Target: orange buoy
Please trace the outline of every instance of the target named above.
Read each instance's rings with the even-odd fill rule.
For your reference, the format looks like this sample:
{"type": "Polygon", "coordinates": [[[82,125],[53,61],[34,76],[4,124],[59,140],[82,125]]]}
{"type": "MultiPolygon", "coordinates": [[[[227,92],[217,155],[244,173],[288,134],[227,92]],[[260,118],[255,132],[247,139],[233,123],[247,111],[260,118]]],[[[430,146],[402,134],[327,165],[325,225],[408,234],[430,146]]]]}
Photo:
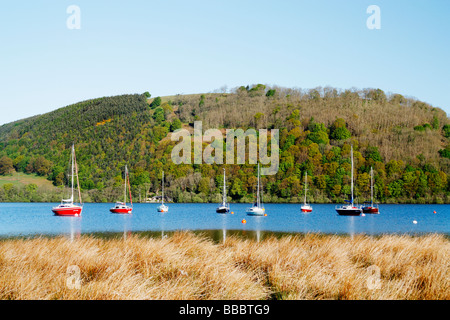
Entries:
{"type": "Polygon", "coordinates": [[[267,216],[266,212],[264,215],[265,216],[267,216]]]}
{"type": "Polygon", "coordinates": [[[433,211],[434,214],[436,214],[436,211],[433,211]]]}
{"type": "Polygon", "coordinates": [[[234,212],[231,212],[231,214],[234,214],[234,212]]]}
{"type": "Polygon", "coordinates": [[[246,222],[246,220],[244,219],[241,221],[244,225],[246,222]]]}

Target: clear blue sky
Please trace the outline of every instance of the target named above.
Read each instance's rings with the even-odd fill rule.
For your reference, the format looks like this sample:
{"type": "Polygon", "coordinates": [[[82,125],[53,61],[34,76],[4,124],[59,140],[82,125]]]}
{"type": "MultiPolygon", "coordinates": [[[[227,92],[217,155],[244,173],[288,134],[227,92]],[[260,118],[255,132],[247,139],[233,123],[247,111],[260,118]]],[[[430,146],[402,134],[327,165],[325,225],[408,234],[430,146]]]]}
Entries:
{"type": "Polygon", "coordinates": [[[261,83],[289,87],[311,88],[327,85],[338,88],[380,88],[386,92],[399,93],[425,101],[450,113],[450,0],[407,0],[384,1],[346,0],[270,1],[260,0],[150,1],[54,0],[42,1],[4,0],[0,7],[0,124],[43,113],[86,99],[120,94],[149,92],[154,96],[209,92],[226,85],[230,88],[242,85],[261,83]],[[366,27],[367,7],[373,4],[381,8],[381,30],[370,30],[366,27]],[[65,21],[71,16],[65,12],[69,5],[78,5],[81,11],[81,30],[69,30],[65,21]]]}

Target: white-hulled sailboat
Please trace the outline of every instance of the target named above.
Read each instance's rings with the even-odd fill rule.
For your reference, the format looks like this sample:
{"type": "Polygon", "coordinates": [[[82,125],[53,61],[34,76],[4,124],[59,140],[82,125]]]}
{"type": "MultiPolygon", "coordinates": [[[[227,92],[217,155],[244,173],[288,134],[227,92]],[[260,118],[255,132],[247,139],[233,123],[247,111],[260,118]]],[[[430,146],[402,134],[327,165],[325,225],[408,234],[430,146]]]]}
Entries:
{"type": "Polygon", "coordinates": [[[225,171],[225,167],[223,170],[224,174],[223,187],[223,193],[222,202],[216,210],[217,213],[228,213],[230,210],[229,204],[227,203],[226,188],[226,182],[225,171]]]}
{"type": "Polygon", "coordinates": [[[157,209],[158,212],[168,212],[169,208],[164,203],[164,170],[162,173],[162,191],[161,204],[157,209]]]}
{"type": "Polygon", "coordinates": [[[60,205],[52,208],[53,213],[58,216],[81,216],[83,206],[81,196],[77,165],[76,161],[75,150],[74,145],[72,145],[71,156],[71,198],[62,200],[60,205]],[[77,178],[77,183],[79,199],[80,205],[74,204],[74,179],[75,175],[77,178]]]}
{"type": "Polygon", "coordinates": [[[261,205],[260,192],[260,171],[259,164],[258,162],[258,166],[257,193],[257,199],[253,206],[247,209],[246,213],[248,214],[246,215],[257,216],[264,216],[265,214],[265,210],[262,204],[261,205]]]}
{"type": "Polygon", "coordinates": [[[110,209],[111,214],[112,213],[123,214],[130,214],[132,211],[133,207],[131,193],[131,189],[129,183],[129,176],[127,166],[125,166],[125,171],[124,192],[124,201],[122,202],[116,202],[114,207],[110,209]],[[126,203],[127,185],[127,183],[129,187],[130,205],[129,207],[126,203]]]}
{"type": "Polygon", "coordinates": [[[301,211],[306,213],[311,212],[312,212],[312,208],[311,205],[307,203],[307,171],[305,174],[305,190],[304,203],[301,207],[301,211]]]}
{"type": "Polygon", "coordinates": [[[358,216],[362,213],[362,209],[357,207],[354,205],[353,184],[353,169],[354,165],[353,160],[353,149],[351,145],[351,200],[346,200],[344,201],[348,203],[336,208],[336,210],[339,215],[354,216],[358,216]]]}

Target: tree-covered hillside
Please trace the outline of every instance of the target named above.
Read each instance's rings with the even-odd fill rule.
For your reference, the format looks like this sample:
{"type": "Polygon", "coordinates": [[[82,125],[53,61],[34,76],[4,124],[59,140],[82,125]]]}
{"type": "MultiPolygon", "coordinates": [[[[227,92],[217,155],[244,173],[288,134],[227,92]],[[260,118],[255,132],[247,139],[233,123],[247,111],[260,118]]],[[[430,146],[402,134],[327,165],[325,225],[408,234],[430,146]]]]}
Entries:
{"type": "MultiPolygon", "coordinates": [[[[354,146],[356,193],[360,202],[369,198],[369,169],[374,168],[376,197],[382,202],[450,202],[450,190],[448,176],[450,172],[450,122],[445,112],[420,101],[397,94],[385,94],[381,89],[345,90],[322,88],[307,90],[252,85],[238,88],[229,92],[149,98],[149,94],[106,97],[82,102],[41,115],[0,126],[0,175],[7,175],[14,171],[37,174],[52,181],[55,186],[67,185],[68,162],[71,143],[75,143],[81,185],[86,201],[115,201],[121,193],[123,168],[126,163],[129,168],[134,199],[159,192],[162,169],[165,173],[167,197],[179,202],[204,201],[219,201],[222,182],[222,168],[226,166],[228,194],[231,201],[252,202],[256,178],[255,165],[203,165],[174,164],[170,157],[174,144],[170,138],[171,132],[182,127],[191,128],[194,121],[203,120],[203,131],[209,128],[280,129],[280,169],[276,175],[263,177],[264,202],[298,202],[302,198],[304,175],[308,172],[310,200],[318,202],[342,202],[350,192],[350,145],[354,146]]],[[[8,186],[7,190],[0,188],[0,201],[36,201],[36,196],[31,197],[28,189],[8,186]]]]}

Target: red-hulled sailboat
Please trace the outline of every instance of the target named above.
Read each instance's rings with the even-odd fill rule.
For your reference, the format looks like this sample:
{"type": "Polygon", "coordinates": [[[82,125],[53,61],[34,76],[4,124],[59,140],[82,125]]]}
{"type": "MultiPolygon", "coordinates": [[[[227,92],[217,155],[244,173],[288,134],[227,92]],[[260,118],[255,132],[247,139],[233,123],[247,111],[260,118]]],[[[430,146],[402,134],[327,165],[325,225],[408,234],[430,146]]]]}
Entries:
{"type": "Polygon", "coordinates": [[[111,208],[110,211],[111,213],[122,214],[128,214],[132,213],[133,206],[132,204],[131,189],[129,183],[129,177],[128,173],[127,166],[125,166],[125,172],[124,193],[124,201],[122,202],[116,202],[114,208],[111,208]],[[126,203],[127,184],[129,188],[130,203],[129,207],[126,203]]]}
{"type": "Polygon", "coordinates": [[[371,166],[371,202],[369,202],[365,205],[362,208],[363,213],[374,214],[379,214],[379,209],[377,205],[375,206],[374,207],[373,198],[373,169],[371,166]]]}
{"type": "Polygon", "coordinates": [[[53,213],[58,216],[80,216],[82,212],[83,207],[81,198],[81,194],[79,185],[78,170],[76,161],[75,150],[74,145],[72,145],[71,160],[71,199],[63,199],[60,205],[52,208],[53,213]],[[78,177],[77,178],[77,182],[79,199],[80,205],[74,203],[74,176],[78,177]]]}

